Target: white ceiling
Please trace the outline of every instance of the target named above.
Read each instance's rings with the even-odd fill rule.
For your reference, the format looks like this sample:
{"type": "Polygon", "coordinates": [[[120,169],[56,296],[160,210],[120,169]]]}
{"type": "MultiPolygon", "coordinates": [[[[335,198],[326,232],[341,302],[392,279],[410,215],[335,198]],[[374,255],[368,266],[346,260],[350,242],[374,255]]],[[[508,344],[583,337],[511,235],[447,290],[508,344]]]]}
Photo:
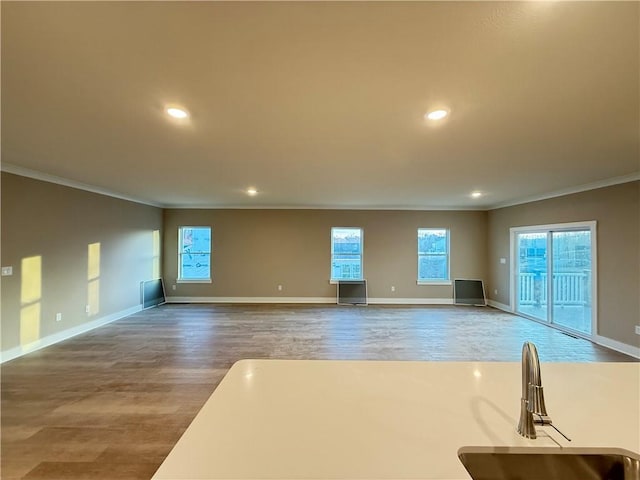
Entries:
{"type": "Polygon", "coordinates": [[[28,169],[158,205],[188,207],[489,208],[640,172],[640,2],[165,2],[2,2],[2,159],[5,170],[28,169]],[[163,110],[168,104],[183,105],[192,116],[181,124],[168,118],[163,110]],[[432,125],[422,115],[439,105],[451,110],[450,118],[432,125]],[[249,198],[243,191],[254,185],[260,194],[249,198]],[[486,193],[479,199],[469,198],[473,189],[486,193]]]}

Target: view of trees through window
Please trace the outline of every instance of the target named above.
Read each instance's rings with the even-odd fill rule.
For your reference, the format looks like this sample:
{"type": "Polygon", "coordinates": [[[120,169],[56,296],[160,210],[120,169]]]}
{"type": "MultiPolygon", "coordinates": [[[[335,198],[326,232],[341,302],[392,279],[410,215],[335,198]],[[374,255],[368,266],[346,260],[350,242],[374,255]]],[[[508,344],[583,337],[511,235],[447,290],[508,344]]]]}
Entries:
{"type": "Polygon", "coordinates": [[[449,248],[448,229],[442,229],[420,228],[418,231],[418,281],[444,281],[449,280],[449,267],[448,252],[449,248]]]}
{"type": "Polygon", "coordinates": [[[362,269],[362,255],[363,237],[361,228],[356,228],[332,227],[331,262],[331,280],[359,280],[363,278],[362,269]]]}
{"type": "Polygon", "coordinates": [[[211,227],[180,227],[179,232],[179,280],[209,280],[211,276],[210,262],[211,256],[211,227]]]}

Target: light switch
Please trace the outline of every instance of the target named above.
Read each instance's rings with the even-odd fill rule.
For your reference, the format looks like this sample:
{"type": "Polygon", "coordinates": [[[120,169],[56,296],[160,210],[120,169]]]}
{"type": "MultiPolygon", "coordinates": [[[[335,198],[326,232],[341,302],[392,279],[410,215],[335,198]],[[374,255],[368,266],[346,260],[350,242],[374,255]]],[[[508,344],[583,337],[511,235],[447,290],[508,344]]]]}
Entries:
{"type": "Polygon", "coordinates": [[[10,276],[13,274],[12,270],[12,266],[6,266],[1,268],[1,275],[4,276],[10,276]]]}

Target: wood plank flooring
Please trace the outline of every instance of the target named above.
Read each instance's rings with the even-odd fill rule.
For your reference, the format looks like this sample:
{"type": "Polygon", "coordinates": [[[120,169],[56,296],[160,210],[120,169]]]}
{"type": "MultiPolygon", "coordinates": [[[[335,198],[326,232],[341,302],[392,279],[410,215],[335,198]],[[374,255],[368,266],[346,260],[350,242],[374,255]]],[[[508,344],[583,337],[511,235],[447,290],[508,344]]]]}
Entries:
{"type": "Polygon", "coordinates": [[[489,308],[448,306],[428,307],[370,307],[252,305],[167,305],[137,314],[1,365],[1,478],[6,480],[149,479],[234,362],[244,358],[460,361],[519,361],[523,340],[536,342],[542,362],[635,361],[628,357],[539,324],[489,308]]]}

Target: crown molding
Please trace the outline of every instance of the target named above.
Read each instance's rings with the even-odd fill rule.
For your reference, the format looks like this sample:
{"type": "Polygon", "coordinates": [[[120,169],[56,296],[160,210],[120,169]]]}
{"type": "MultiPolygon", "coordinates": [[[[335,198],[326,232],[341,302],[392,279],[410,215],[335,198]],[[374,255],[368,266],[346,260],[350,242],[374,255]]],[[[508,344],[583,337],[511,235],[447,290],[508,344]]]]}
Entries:
{"type": "Polygon", "coordinates": [[[82,190],[123,200],[165,209],[192,209],[249,210],[359,210],[398,211],[489,211],[563,196],[640,180],[640,172],[622,176],[615,177],[577,186],[497,204],[474,207],[422,206],[398,206],[390,207],[386,206],[326,205],[307,205],[303,206],[271,205],[188,205],[162,204],[130,196],[104,188],[45,173],[8,163],[2,162],[0,166],[0,171],[82,190]]]}
{"type": "Polygon", "coordinates": [[[143,204],[159,208],[164,208],[164,205],[119,193],[108,189],[45,173],[4,162],[0,163],[0,171],[34,179],[94,193],[136,203],[143,204]]]}
{"type": "Polygon", "coordinates": [[[189,209],[196,210],[204,209],[233,210],[338,210],[361,211],[486,211],[488,207],[465,207],[461,206],[457,207],[453,206],[449,207],[435,206],[395,206],[391,207],[385,206],[340,205],[216,205],[212,204],[204,205],[183,205],[167,204],[162,208],[181,210],[189,209]]]}
{"type": "Polygon", "coordinates": [[[501,203],[488,207],[487,210],[492,210],[519,205],[539,201],[563,196],[592,190],[640,180],[640,171],[632,174],[615,177],[577,186],[559,190],[535,196],[526,197],[518,200],[501,203]]]}

